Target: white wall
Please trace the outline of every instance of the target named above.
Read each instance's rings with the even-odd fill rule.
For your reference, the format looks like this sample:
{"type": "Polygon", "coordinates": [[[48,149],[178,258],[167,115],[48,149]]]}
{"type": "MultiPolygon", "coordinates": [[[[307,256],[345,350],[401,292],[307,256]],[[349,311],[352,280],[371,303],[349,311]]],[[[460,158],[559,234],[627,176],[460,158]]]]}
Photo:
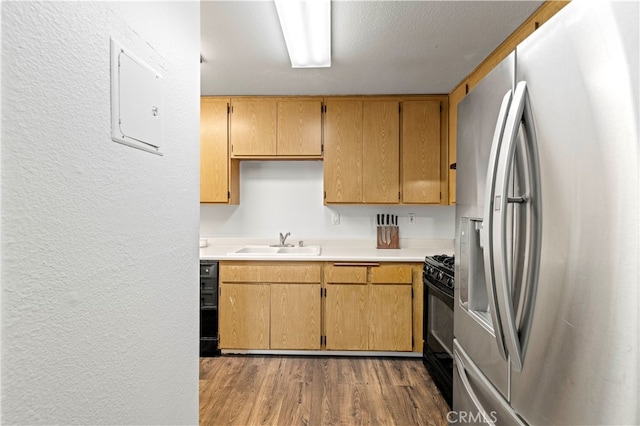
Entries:
{"type": "MultiPolygon", "coordinates": [[[[1,49],[2,41],[2,5],[0,2],[0,178],[2,175],[2,135],[2,101],[1,103],[2,97],[2,53],[1,49]]],[[[0,313],[2,310],[2,288],[3,290],[2,281],[2,228],[2,221],[0,218],[0,313]]],[[[0,390],[2,385],[2,345],[1,332],[0,335],[0,390]]],[[[2,199],[2,185],[0,179],[0,211],[1,213],[2,199]]],[[[0,394],[0,421],[1,423],[2,403],[1,391],[0,394]]],[[[0,315],[0,330],[2,330],[2,315],[0,315]]]]}
{"type": "Polygon", "coordinates": [[[322,161],[242,161],[241,166],[240,187],[240,204],[235,206],[221,205],[201,205],[201,217],[200,234],[205,237],[234,237],[277,238],[279,232],[291,232],[292,241],[308,238],[319,239],[375,239],[375,220],[377,212],[400,215],[401,238],[435,238],[454,239],[455,206],[373,206],[341,205],[323,206],[322,161]],[[340,213],[340,225],[332,225],[332,213],[340,213]],[[408,213],[415,213],[416,218],[413,224],[409,224],[408,213]]]}
{"type": "Polygon", "coordinates": [[[135,2],[2,2],[2,110],[1,205],[2,363],[1,379],[2,424],[198,424],[198,282],[199,54],[200,39],[199,2],[135,2]],[[163,158],[110,141],[110,35],[164,74],[165,123],[163,158]]]}

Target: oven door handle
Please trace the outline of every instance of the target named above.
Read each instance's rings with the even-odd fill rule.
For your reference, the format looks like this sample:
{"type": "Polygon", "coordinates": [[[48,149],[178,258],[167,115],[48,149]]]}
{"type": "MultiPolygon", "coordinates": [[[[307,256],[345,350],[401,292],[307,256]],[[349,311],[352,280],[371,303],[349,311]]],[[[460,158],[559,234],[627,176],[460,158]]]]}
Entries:
{"type": "Polygon", "coordinates": [[[506,345],[504,339],[500,315],[498,308],[494,267],[494,234],[493,230],[494,224],[494,201],[496,176],[500,150],[501,146],[507,118],[512,98],[512,91],[510,90],[504,95],[499,112],[494,132],[490,153],[485,192],[485,203],[484,220],[480,228],[481,245],[483,249],[483,256],[486,288],[493,327],[493,331],[499,354],[506,362],[507,358],[506,345]]]}

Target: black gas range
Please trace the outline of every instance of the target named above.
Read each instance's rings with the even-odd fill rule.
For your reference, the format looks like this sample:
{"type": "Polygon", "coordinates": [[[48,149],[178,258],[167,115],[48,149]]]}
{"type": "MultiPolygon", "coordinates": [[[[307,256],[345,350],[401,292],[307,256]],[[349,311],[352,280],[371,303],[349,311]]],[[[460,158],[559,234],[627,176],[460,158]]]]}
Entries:
{"type": "Polygon", "coordinates": [[[454,257],[446,255],[426,256],[423,267],[424,300],[423,327],[423,361],[433,380],[447,402],[451,407],[452,402],[453,380],[453,335],[454,331],[453,324],[454,314],[453,310],[454,292],[454,257]]]}
{"type": "Polygon", "coordinates": [[[425,259],[423,269],[423,282],[427,285],[431,286],[435,291],[439,291],[443,293],[448,297],[453,298],[454,292],[454,256],[440,255],[428,256],[425,259]]]}

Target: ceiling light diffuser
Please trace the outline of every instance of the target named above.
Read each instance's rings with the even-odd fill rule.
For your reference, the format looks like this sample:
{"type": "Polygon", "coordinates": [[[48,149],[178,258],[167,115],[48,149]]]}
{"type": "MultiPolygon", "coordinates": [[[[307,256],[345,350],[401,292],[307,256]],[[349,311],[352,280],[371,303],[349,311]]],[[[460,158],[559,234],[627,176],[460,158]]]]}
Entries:
{"type": "Polygon", "coordinates": [[[280,23],[291,62],[292,68],[318,68],[331,66],[331,0],[274,0],[280,23]]]}

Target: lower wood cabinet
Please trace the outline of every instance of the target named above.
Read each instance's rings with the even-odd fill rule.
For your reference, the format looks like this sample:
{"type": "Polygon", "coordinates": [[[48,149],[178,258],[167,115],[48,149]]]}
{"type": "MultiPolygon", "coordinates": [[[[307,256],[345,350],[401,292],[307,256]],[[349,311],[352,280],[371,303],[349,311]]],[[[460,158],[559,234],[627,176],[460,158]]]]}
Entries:
{"type": "Polygon", "coordinates": [[[406,351],[411,351],[413,347],[413,302],[412,298],[413,268],[410,264],[387,264],[369,263],[355,264],[342,262],[326,263],[324,268],[326,289],[325,318],[326,349],[335,350],[406,351]]]}
{"type": "Polygon", "coordinates": [[[221,349],[252,349],[315,350],[320,349],[321,324],[321,262],[221,262],[219,271],[220,283],[219,332],[221,349]]]}
{"type": "Polygon", "coordinates": [[[270,304],[271,308],[271,324],[270,329],[271,339],[270,348],[286,350],[303,349],[320,350],[321,313],[320,284],[296,284],[286,283],[284,284],[271,284],[270,304]]]}
{"type": "Polygon", "coordinates": [[[412,289],[410,285],[389,284],[391,285],[370,285],[369,290],[368,324],[369,332],[368,350],[412,351],[412,289]]]}
{"type": "Polygon", "coordinates": [[[385,263],[295,262],[221,261],[220,266],[219,329],[220,349],[322,350],[359,351],[421,351],[422,328],[422,303],[413,297],[416,289],[422,289],[421,265],[389,262],[385,263]]]}
{"type": "Polygon", "coordinates": [[[249,349],[270,349],[270,288],[268,284],[246,283],[237,284],[227,283],[220,289],[219,310],[219,326],[220,348],[249,349]]]}
{"type": "Polygon", "coordinates": [[[333,350],[368,350],[368,326],[367,321],[368,299],[368,288],[366,283],[336,284],[327,285],[325,305],[325,325],[326,349],[333,350]]]}

